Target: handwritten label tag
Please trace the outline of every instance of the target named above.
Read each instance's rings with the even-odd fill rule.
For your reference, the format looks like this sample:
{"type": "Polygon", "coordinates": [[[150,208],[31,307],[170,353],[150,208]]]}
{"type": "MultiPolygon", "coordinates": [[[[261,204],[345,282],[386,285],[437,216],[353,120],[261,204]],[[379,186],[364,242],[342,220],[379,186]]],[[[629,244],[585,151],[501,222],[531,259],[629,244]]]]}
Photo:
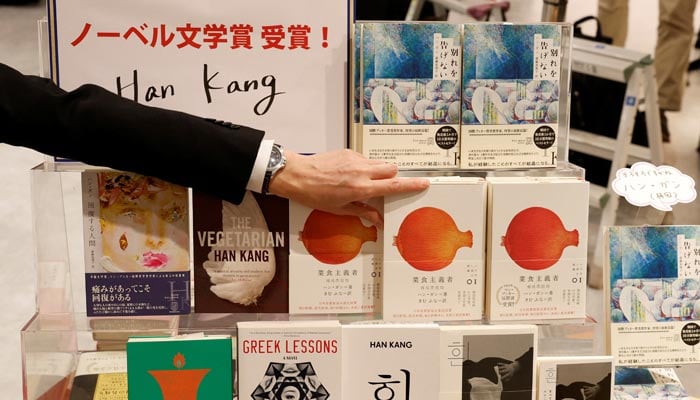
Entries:
{"type": "Polygon", "coordinates": [[[618,170],[612,184],[613,191],[624,198],[631,204],[642,207],[650,205],[661,211],[672,211],[672,206],[678,203],[691,203],[696,199],[697,193],[694,180],[677,169],[670,166],[656,166],[647,162],[637,162],[629,168],[623,168],[618,170]]]}

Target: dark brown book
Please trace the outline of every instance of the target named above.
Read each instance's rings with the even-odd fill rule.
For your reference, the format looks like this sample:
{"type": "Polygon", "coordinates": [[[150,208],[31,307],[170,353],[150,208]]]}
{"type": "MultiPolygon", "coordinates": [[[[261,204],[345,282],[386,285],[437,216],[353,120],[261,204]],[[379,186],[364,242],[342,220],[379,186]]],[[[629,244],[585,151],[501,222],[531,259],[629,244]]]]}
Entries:
{"type": "Polygon", "coordinates": [[[194,191],[193,196],[194,286],[195,309],[196,313],[288,313],[289,200],[274,196],[256,194],[248,192],[239,206],[205,194],[194,191]]]}

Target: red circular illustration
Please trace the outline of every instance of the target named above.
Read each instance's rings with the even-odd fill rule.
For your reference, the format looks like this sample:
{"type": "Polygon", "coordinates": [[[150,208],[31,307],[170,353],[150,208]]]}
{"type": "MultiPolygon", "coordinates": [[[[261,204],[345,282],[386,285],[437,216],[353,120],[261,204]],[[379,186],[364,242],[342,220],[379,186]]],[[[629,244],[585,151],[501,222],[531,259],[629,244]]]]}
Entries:
{"type": "Polygon", "coordinates": [[[579,234],[577,229],[567,231],[558,215],[547,208],[539,207],[531,207],[521,211],[512,218],[506,233],[502,238],[501,246],[505,246],[507,252],[513,261],[521,267],[530,270],[542,270],[554,265],[560,258],[565,248],[569,246],[578,246],[579,240],[579,234]]]}
{"type": "Polygon", "coordinates": [[[405,261],[418,270],[427,271],[436,271],[448,266],[453,260],[459,247],[472,247],[473,237],[471,231],[462,232],[458,228],[452,217],[443,210],[432,207],[423,207],[413,211],[405,217],[394,240],[394,244],[405,261]]]}
{"type": "Polygon", "coordinates": [[[361,247],[364,242],[377,240],[377,229],[373,226],[368,227],[363,224],[360,218],[356,216],[338,215],[314,209],[308,216],[303,229],[299,234],[306,249],[311,255],[319,261],[326,264],[340,264],[352,260],[360,251],[361,247]]]}

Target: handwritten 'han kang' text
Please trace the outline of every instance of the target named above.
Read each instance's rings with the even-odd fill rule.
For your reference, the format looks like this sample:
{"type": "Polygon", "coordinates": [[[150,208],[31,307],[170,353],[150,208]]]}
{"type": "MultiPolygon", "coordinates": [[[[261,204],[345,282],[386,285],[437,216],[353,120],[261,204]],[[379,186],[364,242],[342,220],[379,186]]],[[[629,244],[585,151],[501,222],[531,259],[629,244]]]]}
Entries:
{"type": "MultiPolygon", "coordinates": [[[[248,80],[227,80],[220,77],[218,72],[210,72],[208,65],[204,63],[202,84],[207,103],[213,103],[213,93],[220,92],[230,94],[253,92],[261,90],[265,95],[253,105],[253,112],[257,115],[264,115],[269,111],[273,104],[276,96],[286,92],[276,92],[276,78],[272,75],[264,75],[260,79],[248,80]]],[[[142,88],[139,87],[139,76],[137,70],[133,70],[131,81],[122,80],[121,76],[116,77],[116,91],[119,96],[131,98],[134,102],[139,102],[142,96],[147,104],[157,99],[165,99],[176,95],[175,85],[171,84],[152,85],[146,87],[145,92],[141,93],[142,88]]]]}

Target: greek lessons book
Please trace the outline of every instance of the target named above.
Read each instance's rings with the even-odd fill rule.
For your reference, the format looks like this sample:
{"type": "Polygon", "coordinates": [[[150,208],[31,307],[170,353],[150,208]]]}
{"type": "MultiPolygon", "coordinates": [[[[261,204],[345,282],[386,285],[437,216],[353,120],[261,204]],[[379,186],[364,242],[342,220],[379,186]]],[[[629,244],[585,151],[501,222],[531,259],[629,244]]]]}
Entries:
{"type": "Polygon", "coordinates": [[[700,353],[697,348],[700,338],[700,226],[694,225],[669,225],[665,226],[615,226],[608,228],[606,244],[606,271],[609,275],[605,287],[610,306],[607,310],[610,336],[609,349],[616,360],[616,365],[674,365],[700,362],[700,353]]]}
{"type": "Polygon", "coordinates": [[[384,320],[403,321],[482,320],[484,307],[485,262],[486,182],[483,178],[434,177],[428,190],[413,194],[385,196],[384,236],[383,297],[382,315],[384,320]]]}
{"type": "MultiPolygon", "coordinates": [[[[357,216],[339,215],[303,206],[291,201],[289,214],[290,222],[289,292],[290,313],[314,314],[323,313],[373,313],[381,306],[382,240],[381,230],[357,216]]],[[[367,202],[382,212],[383,202],[381,198],[374,198],[367,202]]]]}
{"type": "Polygon", "coordinates": [[[169,399],[173,398],[193,400],[231,400],[233,393],[233,347],[231,335],[205,335],[203,332],[172,337],[131,337],[127,343],[128,395],[129,400],[169,399]]]}
{"type": "Polygon", "coordinates": [[[440,325],[439,371],[440,375],[440,400],[456,400],[480,398],[490,398],[497,393],[502,393],[498,398],[517,400],[535,400],[535,362],[538,352],[538,328],[534,325],[440,325]]]}
{"type": "Polygon", "coordinates": [[[438,398],[440,373],[438,365],[439,329],[438,324],[428,323],[403,324],[399,323],[371,323],[343,324],[342,366],[343,388],[341,399],[434,399],[438,398]]]}
{"type": "Polygon", "coordinates": [[[355,24],[355,38],[360,40],[359,75],[361,90],[356,92],[362,126],[361,137],[354,141],[358,146],[357,150],[369,158],[395,163],[402,169],[458,168],[460,147],[459,124],[461,89],[461,29],[460,25],[438,22],[432,23],[418,22],[365,22],[355,24]]]}
{"type": "Polygon", "coordinates": [[[82,173],[83,215],[83,226],[85,257],[85,283],[87,316],[117,316],[185,314],[190,312],[190,259],[189,244],[190,238],[188,189],[156,178],[130,173],[115,171],[88,170],[82,173]]]}
{"type": "Polygon", "coordinates": [[[341,376],[341,324],[335,320],[321,321],[250,321],[238,323],[238,358],[239,364],[238,391],[240,399],[313,399],[324,400],[340,398],[341,376]]]}
{"type": "Polygon", "coordinates": [[[239,206],[198,191],[193,191],[194,290],[195,310],[199,313],[288,313],[288,279],[289,201],[279,197],[247,192],[239,206]]]}
{"type": "Polygon", "coordinates": [[[488,184],[487,265],[487,316],[492,321],[530,321],[560,319],[584,319],[586,314],[586,286],[589,191],[589,182],[575,178],[535,177],[515,177],[509,178],[487,177],[488,184]]]}
{"type": "Polygon", "coordinates": [[[568,128],[568,93],[571,29],[563,24],[542,23],[536,24],[500,24],[468,23],[463,26],[464,38],[463,42],[461,116],[461,169],[504,169],[553,167],[557,166],[558,144],[567,140],[568,128]]]}

